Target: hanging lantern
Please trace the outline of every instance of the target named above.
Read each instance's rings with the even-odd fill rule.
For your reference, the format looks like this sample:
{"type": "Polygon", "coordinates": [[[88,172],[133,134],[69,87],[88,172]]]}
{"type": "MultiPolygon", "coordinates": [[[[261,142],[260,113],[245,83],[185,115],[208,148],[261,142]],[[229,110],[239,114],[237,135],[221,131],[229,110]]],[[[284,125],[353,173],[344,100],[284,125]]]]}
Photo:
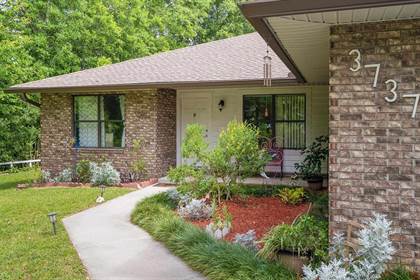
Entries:
{"type": "Polygon", "coordinates": [[[271,63],[272,58],[269,56],[269,52],[268,47],[267,45],[267,54],[268,55],[264,56],[264,86],[271,87],[271,78],[272,74],[271,63]]]}

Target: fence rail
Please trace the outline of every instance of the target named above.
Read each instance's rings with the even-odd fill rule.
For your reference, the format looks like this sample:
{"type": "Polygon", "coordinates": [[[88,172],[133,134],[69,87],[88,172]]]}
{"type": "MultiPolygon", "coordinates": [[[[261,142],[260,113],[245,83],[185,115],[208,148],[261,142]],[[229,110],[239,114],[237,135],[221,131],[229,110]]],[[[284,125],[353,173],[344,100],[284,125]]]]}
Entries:
{"type": "Polygon", "coordinates": [[[38,159],[33,159],[35,160],[27,160],[19,161],[15,161],[0,163],[0,166],[10,166],[8,167],[12,168],[16,165],[25,164],[29,164],[29,165],[31,168],[34,163],[38,163],[42,160],[38,159]]]}

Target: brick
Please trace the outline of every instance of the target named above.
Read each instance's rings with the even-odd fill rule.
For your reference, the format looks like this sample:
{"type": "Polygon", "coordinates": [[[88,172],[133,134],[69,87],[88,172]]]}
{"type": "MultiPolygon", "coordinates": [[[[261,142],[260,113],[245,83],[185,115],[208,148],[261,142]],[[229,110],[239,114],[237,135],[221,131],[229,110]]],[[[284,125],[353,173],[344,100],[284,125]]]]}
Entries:
{"type": "Polygon", "coordinates": [[[73,140],[72,127],[72,120],[73,116],[72,103],[72,93],[45,93],[41,95],[42,100],[41,117],[41,161],[42,169],[50,171],[54,177],[65,168],[74,168],[77,162],[82,159],[87,159],[93,161],[99,161],[103,160],[110,161],[121,174],[122,180],[128,180],[130,165],[139,158],[143,158],[146,164],[143,179],[160,177],[165,175],[168,169],[176,164],[176,94],[175,90],[157,89],[159,90],[149,90],[118,92],[125,95],[125,122],[126,144],[124,148],[118,149],[91,148],[87,149],[81,148],[76,149],[72,147],[73,140]],[[132,146],[134,140],[141,140],[143,144],[140,152],[135,152],[132,146]]]}
{"type": "Polygon", "coordinates": [[[383,99],[390,94],[383,82],[389,78],[398,81],[398,96],[415,92],[419,94],[420,82],[420,19],[412,20],[347,25],[331,27],[330,70],[330,126],[331,130],[330,163],[330,232],[345,230],[347,221],[352,220],[360,221],[376,212],[384,213],[392,220],[394,228],[399,234],[398,238],[394,238],[394,245],[398,250],[393,259],[392,264],[402,263],[409,266],[416,271],[420,271],[420,135],[420,111],[416,119],[411,118],[414,100],[401,98],[391,104],[383,99]],[[361,50],[363,63],[382,63],[377,88],[372,87],[374,69],[363,69],[357,72],[352,72],[348,70],[352,57],[347,54],[353,47],[361,50]]]}

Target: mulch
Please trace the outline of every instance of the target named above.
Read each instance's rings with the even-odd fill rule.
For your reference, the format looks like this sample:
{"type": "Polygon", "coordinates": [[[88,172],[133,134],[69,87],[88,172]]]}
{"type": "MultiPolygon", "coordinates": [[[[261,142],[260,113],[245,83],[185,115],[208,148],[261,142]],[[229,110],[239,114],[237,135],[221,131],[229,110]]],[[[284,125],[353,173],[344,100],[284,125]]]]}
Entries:
{"type": "MultiPolygon", "coordinates": [[[[237,233],[245,233],[251,229],[255,229],[257,238],[259,240],[273,227],[283,223],[288,224],[292,224],[295,218],[308,211],[310,206],[309,202],[298,205],[289,205],[282,202],[279,198],[273,197],[255,197],[241,198],[237,197],[230,201],[225,201],[220,204],[218,208],[219,213],[224,206],[226,206],[233,219],[231,231],[224,239],[232,241],[237,233]]],[[[190,221],[195,225],[204,228],[212,221],[209,220],[201,220],[197,221],[190,221]]]]}

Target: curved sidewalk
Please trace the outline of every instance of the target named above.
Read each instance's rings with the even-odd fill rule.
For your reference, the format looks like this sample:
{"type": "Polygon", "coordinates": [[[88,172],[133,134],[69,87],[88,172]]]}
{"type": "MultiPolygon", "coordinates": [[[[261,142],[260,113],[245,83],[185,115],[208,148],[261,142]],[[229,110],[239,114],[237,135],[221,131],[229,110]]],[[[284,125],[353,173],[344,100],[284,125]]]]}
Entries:
{"type": "Polygon", "coordinates": [[[192,270],[177,257],[171,254],[163,245],[153,240],[149,234],[140,228],[130,223],[130,216],[136,204],[144,198],[169,189],[160,187],[147,187],[130,193],[95,207],[63,219],[64,225],[83,263],[87,269],[90,279],[97,280],[126,280],[130,279],[153,280],[179,280],[206,279],[198,273],[192,270]]]}

